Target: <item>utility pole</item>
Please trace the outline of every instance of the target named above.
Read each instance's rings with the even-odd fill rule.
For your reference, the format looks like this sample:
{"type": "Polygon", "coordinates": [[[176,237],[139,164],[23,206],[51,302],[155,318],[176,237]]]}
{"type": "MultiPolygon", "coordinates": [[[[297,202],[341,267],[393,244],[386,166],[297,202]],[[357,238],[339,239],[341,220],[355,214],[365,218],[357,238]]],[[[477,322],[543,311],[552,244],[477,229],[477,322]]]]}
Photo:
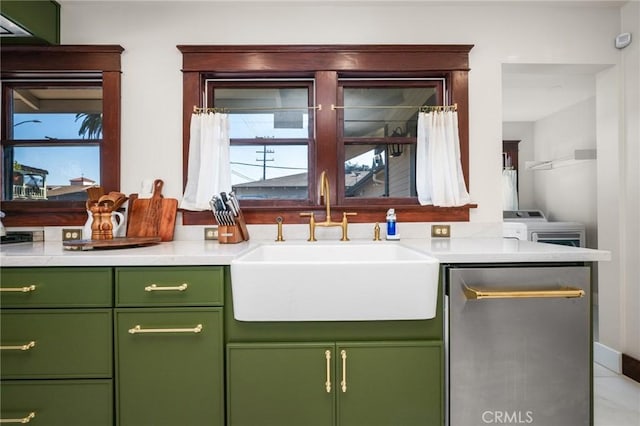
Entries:
{"type": "Polygon", "coordinates": [[[265,145],[262,151],[256,151],[257,154],[262,154],[262,158],[257,158],[256,161],[261,162],[262,162],[263,173],[262,180],[266,180],[266,163],[269,161],[275,161],[275,159],[273,158],[267,158],[267,154],[273,154],[274,150],[270,149],[268,150],[266,146],[267,145],[265,145]]]}

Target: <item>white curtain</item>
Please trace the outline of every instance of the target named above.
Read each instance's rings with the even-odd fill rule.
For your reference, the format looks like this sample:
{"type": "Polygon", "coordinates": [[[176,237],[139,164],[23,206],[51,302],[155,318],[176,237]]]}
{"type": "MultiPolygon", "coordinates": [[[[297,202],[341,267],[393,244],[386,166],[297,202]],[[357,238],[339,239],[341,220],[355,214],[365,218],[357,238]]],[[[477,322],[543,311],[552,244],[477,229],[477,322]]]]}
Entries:
{"type": "Polygon", "coordinates": [[[503,185],[503,210],[518,210],[517,178],[517,172],[513,169],[505,168],[502,173],[503,185]]]}
{"type": "Polygon", "coordinates": [[[191,118],[187,182],[183,198],[179,207],[188,210],[210,210],[209,202],[214,194],[231,191],[231,179],[229,145],[230,145],[228,115],[219,113],[208,113],[200,114],[194,113],[191,118]]]}
{"type": "Polygon", "coordinates": [[[462,206],[471,202],[464,179],[460,157],[457,111],[435,111],[418,114],[416,166],[416,185],[419,204],[446,207],[462,206]]]}

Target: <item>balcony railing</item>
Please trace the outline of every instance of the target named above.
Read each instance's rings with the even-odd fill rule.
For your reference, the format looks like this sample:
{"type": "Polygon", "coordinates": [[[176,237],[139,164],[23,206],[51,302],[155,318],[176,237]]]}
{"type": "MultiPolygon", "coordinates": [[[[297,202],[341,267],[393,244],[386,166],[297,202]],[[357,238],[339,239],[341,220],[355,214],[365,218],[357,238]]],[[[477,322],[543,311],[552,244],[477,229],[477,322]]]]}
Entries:
{"type": "Polygon", "coordinates": [[[20,185],[13,185],[13,199],[15,200],[19,199],[38,200],[43,200],[47,199],[47,194],[46,187],[44,188],[30,186],[20,185]]]}

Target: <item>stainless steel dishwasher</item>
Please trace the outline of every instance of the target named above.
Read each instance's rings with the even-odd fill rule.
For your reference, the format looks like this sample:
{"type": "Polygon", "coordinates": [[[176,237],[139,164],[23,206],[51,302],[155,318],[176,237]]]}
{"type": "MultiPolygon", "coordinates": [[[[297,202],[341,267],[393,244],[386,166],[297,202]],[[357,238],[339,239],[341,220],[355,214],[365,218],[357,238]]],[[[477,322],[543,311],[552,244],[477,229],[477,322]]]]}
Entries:
{"type": "Polygon", "coordinates": [[[483,266],[456,267],[444,268],[448,281],[448,356],[449,422],[450,426],[509,425],[565,426],[583,426],[592,424],[592,368],[590,294],[590,267],[582,265],[506,267],[502,266],[488,267],[483,266]]]}

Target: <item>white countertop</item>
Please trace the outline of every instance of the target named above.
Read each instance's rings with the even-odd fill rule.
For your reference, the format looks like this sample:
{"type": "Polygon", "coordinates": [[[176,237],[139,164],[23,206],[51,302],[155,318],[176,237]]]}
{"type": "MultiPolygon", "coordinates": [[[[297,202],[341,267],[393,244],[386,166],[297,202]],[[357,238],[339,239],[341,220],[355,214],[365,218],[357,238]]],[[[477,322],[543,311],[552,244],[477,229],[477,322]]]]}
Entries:
{"type": "MultiPolygon", "coordinates": [[[[80,266],[168,266],[191,265],[229,265],[233,259],[257,244],[264,243],[273,244],[273,240],[254,240],[237,244],[220,244],[215,241],[179,241],[165,242],[150,246],[119,249],[97,249],[85,251],[75,251],[65,250],[60,241],[9,244],[0,247],[0,266],[5,267],[80,266]]],[[[440,263],[502,263],[525,262],[589,262],[610,260],[611,255],[609,251],[587,249],[501,238],[458,238],[444,239],[416,238],[400,240],[396,242],[386,241],[376,242],[371,244],[401,244],[427,253],[438,259],[440,263]]],[[[361,243],[366,240],[353,240],[353,243],[361,243]]],[[[323,244],[321,242],[307,244],[323,244]]]]}

